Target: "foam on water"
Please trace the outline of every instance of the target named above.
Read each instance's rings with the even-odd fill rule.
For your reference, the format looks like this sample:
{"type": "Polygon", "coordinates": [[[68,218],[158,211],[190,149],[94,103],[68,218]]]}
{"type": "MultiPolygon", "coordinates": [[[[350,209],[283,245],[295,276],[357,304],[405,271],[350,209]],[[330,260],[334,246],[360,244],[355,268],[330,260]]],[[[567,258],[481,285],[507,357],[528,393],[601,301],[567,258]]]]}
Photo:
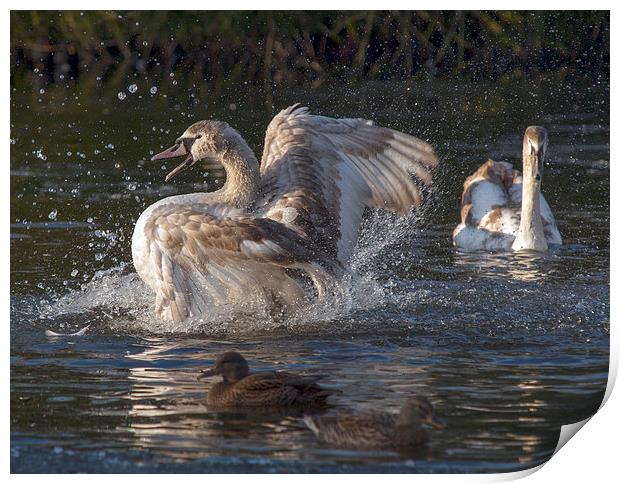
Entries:
{"type": "Polygon", "coordinates": [[[407,217],[395,217],[379,211],[371,213],[363,227],[360,242],[351,260],[352,272],[344,276],[333,288],[334,294],[325,300],[316,301],[293,315],[273,312],[265,302],[249,295],[245,301],[231,305],[214,306],[208,314],[190,318],[182,323],[173,323],[160,320],[154,316],[154,295],[136,274],[131,263],[123,263],[104,271],[98,271],[91,280],[77,289],[45,300],[28,298],[12,308],[17,320],[38,320],[47,330],[71,332],[93,323],[99,329],[105,328],[121,332],[145,331],[157,333],[173,332],[244,335],[274,333],[318,333],[362,330],[361,323],[346,320],[350,315],[382,308],[389,304],[398,304],[398,295],[393,293],[390,284],[377,281],[375,268],[381,259],[383,268],[388,247],[404,243],[415,235],[422,218],[420,210],[407,217]]]}

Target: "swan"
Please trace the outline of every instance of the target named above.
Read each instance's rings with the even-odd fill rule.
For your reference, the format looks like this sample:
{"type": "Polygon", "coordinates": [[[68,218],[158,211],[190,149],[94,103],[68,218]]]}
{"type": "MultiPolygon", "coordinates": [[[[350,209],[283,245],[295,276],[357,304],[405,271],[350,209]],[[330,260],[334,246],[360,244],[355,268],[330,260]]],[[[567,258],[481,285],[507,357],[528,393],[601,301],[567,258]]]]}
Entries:
{"type": "Polygon", "coordinates": [[[523,139],[523,175],[509,163],[489,160],[478,168],[476,172],[465,180],[461,206],[461,222],[453,231],[453,242],[456,247],[468,251],[518,251],[529,250],[542,252],[547,251],[549,245],[562,245],[562,239],[551,210],[541,191],[541,183],[548,140],[546,130],[539,126],[528,126],[523,139]]]}
{"type": "Polygon", "coordinates": [[[217,161],[225,168],[226,182],[218,191],[186,194],[165,198],[148,207],[136,222],[131,245],[133,262],[138,275],[155,292],[155,313],[162,320],[180,322],[191,316],[205,314],[213,306],[258,295],[278,307],[295,310],[309,301],[304,280],[311,284],[318,298],[324,297],[331,280],[343,272],[357,240],[364,207],[377,207],[404,215],[421,202],[418,184],[432,184],[431,171],[439,162],[430,144],[414,137],[361,119],[337,119],[310,114],[308,108],[294,105],[278,113],[267,127],[261,164],[239,133],[225,122],[214,120],[199,121],[190,126],[170,148],[154,156],[151,160],[163,160],[179,156],[186,158],[166,176],[166,181],[201,160],[217,161]]]}

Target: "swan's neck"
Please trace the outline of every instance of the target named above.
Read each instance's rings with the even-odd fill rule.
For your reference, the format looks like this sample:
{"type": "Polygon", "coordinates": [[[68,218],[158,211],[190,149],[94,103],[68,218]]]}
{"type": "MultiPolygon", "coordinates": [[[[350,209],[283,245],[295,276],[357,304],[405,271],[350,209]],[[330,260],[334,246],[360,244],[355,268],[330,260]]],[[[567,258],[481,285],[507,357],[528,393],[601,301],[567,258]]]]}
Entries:
{"type": "Polygon", "coordinates": [[[537,160],[528,157],[524,157],[524,166],[522,188],[522,201],[521,216],[519,230],[511,248],[516,251],[523,250],[546,251],[548,247],[544,233],[540,209],[540,176],[536,179],[538,173],[537,160]]]}
{"type": "Polygon", "coordinates": [[[219,190],[210,194],[213,200],[231,205],[237,208],[248,208],[256,199],[259,193],[260,187],[260,179],[259,164],[254,154],[245,141],[239,135],[238,139],[233,146],[221,154],[220,160],[226,172],[226,180],[224,186],[219,190]]]}

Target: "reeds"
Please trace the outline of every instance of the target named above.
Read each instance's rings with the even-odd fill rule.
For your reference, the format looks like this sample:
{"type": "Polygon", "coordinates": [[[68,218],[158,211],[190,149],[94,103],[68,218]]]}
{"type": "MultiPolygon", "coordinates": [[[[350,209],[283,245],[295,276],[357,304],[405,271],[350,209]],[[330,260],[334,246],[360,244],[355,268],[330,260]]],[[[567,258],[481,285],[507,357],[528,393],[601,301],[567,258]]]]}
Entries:
{"type": "Polygon", "coordinates": [[[391,12],[369,11],[322,12],[288,11],[280,12],[258,11],[160,12],[64,11],[11,11],[11,73],[13,82],[34,71],[47,82],[65,82],[78,79],[82,82],[119,82],[129,74],[148,73],[155,76],[191,76],[218,85],[229,82],[310,84],[315,87],[332,80],[350,82],[365,79],[422,78],[458,75],[470,79],[510,79],[550,73],[563,77],[574,75],[594,77],[609,76],[609,12],[451,11],[421,11],[391,12]]]}

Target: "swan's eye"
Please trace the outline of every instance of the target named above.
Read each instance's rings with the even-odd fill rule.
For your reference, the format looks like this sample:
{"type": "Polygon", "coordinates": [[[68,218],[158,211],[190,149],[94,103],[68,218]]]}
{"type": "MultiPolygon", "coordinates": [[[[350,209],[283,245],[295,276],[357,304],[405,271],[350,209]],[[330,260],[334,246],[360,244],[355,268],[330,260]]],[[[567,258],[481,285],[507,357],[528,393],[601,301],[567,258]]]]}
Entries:
{"type": "Polygon", "coordinates": [[[540,174],[536,174],[535,179],[536,181],[540,181],[541,177],[540,178],[540,174]]]}
{"type": "Polygon", "coordinates": [[[199,139],[202,138],[202,135],[197,135],[196,134],[195,139],[199,139]]]}

